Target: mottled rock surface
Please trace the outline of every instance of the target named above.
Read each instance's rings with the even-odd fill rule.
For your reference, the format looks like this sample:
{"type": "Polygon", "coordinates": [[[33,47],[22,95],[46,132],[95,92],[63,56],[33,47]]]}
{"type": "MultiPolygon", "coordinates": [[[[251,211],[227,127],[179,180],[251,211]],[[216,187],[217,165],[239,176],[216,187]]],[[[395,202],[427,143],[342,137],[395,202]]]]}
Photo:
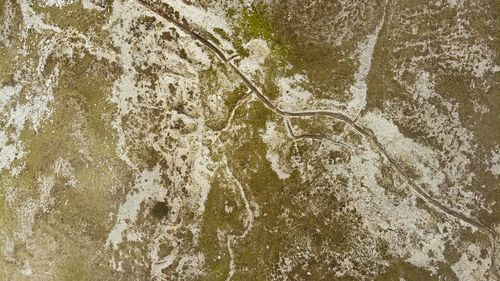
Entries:
{"type": "Polygon", "coordinates": [[[0,280],[406,280],[452,280],[471,281],[500,280],[500,2],[496,0],[470,1],[356,0],[0,0],[0,280]]]}

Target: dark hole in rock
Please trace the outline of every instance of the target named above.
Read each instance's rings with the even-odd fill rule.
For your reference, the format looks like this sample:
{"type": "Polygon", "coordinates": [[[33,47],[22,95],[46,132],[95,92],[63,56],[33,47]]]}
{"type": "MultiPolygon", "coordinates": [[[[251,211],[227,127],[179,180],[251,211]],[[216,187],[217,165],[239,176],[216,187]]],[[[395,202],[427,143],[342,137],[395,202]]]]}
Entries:
{"type": "Polygon", "coordinates": [[[170,207],[164,202],[156,202],[152,209],[152,213],[155,218],[159,218],[160,219],[165,217],[169,214],[170,210],[170,207]]]}
{"type": "Polygon", "coordinates": [[[486,259],[488,256],[488,250],[484,249],[481,249],[480,253],[480,257],[483,259],[486,259]]]}
{"type": "Polygon", "coordinates": [[[161,36],[160,35],[161,39],[169,41],[172,41],[174,38],[170,32],[163,32],[161,36]]]}

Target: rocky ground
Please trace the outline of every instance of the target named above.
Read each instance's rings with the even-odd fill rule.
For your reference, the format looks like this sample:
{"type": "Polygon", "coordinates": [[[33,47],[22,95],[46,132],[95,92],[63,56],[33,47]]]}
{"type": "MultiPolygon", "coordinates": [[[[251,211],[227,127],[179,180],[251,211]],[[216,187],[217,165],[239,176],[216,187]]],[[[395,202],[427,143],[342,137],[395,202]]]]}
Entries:
{"type": "Polygon", "coordinates": [[[473,281],[500,280],[500,2],[495,0],[470,1],[358,0],[0,0],[0,280],[454,280],[473,281]]]}

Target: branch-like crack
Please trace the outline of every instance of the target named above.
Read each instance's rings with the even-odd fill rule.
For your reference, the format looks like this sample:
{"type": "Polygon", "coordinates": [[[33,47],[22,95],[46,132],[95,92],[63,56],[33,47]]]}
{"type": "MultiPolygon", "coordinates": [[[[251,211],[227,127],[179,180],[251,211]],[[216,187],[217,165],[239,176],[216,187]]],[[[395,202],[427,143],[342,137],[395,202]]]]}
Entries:
{"type": "Polygon", "coordinates": [[[250,205],[243,187],[239,181],[234,175],[230,169],[225,155],[223,160],[224,164],[226,173],[236,186],[240,194],[241,199],[243,200],[244,204],[247,214],[244,224],[245,230],[241,235],[228,235],[227,240],[227,245],[230,258],[229,271],[228,277],[227,277],[226,281],[231,280],[235,272],[236,268],[234,257],[234,253],[232,247],[234,242],[238,239],[244,239],[248,234],[250,230],[253,226],[254,218],[255,217],[250,205]]]}
{"type": "Polygon", "coordinates": [[[232,109],[229,117],[224,128],[219,131],[212,142],[212,146],[216,144],[220,139],[221,134],[229,129],[231,125],[237,110],[241,104],[243,104],[246,99],[251,95],[251,92],[249,90],[248,92],[244,94],[238,99],[236,103],[232,109]]]}
{"type": "MultiPolygon", "coordinates": [[[[453,218],[466,223],[476,228],[488,237],[491,243],[491,262],[490,267],[493,274],[498,275],[496,267],[496,240],[497,236],[494,230],[487,227],[477,220],[462,213],[451,209],[435,199],[428,194],[413,180],[408,176],[401,165],[389,154],[369,128],[365,128],[357,124],[355,120],[342,113],[326,110],[315,110],[293,111],[282,110],[276,106],[251,82],[247,76],[224,55],[223,51],[192,29],[185,20],[179,21],[175,16],[163,11],[156,5],[143,0],[136,0],[145,7],[176,26],[190,36],[204,45],[218,56],[226,66],[232,70],[244,83],[259,100],[271,111],[285,119],[288,117],[325,117],[339,120],[349,125],[358,133],[365,137],[383,156],[391,165],[396,172],[401,175],[412,188],[424,201],[435,209],[453,218]]],[[[248,231],[248,227],[244,234],[248,231]]]]}

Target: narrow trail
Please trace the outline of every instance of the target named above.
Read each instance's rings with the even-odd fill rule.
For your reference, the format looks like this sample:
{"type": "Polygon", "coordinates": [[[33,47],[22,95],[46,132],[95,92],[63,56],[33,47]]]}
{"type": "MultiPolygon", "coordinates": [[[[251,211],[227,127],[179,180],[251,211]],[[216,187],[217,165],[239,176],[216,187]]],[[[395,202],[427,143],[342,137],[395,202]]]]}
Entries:
{"type": "Polygon", "coordinates": [[[495,231],[485,226],[481,222],[462,213],[451,209],[435,199],[427,193],[412,179],[406,174],[402,166],[392,157],[378,140],[375,135],[369,128],[365,128],[357,124],[357,121],[342,113],[326,110],[315,110],[293,111],[282,110],[274,105],[250,80],[238,67],[234,65],[220,49],[211,42],[192,29],[185,21],[181,22],[158,7],[144,0],[135,0],[149,10],[176,26],[184,32],[210,49],[229,68],[237,75],[257,98],[261,102],[271,111],[285,119],[292,117],[325,117],[339,120],[347,124],[357,132],[365,137],[383,156],[391,165],[395,171],[403,177],[417,194],[429,205],[448,216],[463,222],[478,229],[482,233],[489,237],[491,245],[491,258],[490,269],[493,275],[500,276],[496,267],[496,243],[497,235],[495,231]]]}

